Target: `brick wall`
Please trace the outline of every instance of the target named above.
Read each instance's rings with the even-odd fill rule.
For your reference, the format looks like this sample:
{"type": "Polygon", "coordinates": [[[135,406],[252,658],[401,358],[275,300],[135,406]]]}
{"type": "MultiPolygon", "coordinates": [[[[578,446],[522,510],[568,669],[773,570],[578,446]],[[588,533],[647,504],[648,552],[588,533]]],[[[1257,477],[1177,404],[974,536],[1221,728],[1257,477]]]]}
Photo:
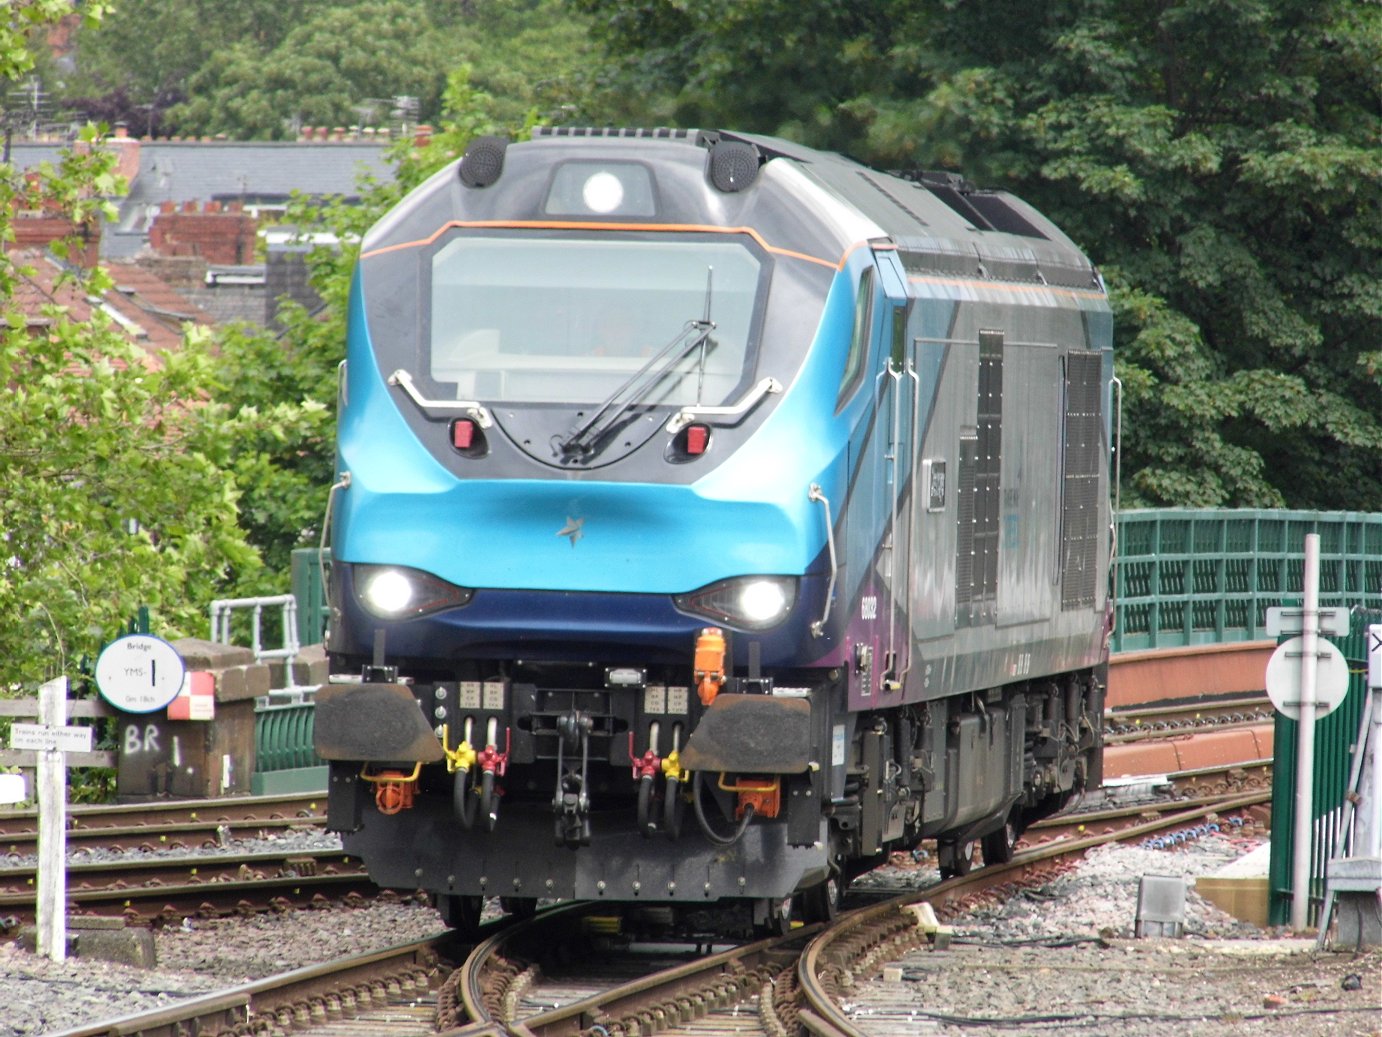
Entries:
{"type": "Polygon", "coordinates": [[[178,209],[173,203],[165,203],[149,229],[149,242],[154,251],[164,256],[197,257],[208,263],[222,265],[240,265],[255,262],[256,220],[235,204],[226,208],[215,202],[203,204],[187,203],[178,209]]]}

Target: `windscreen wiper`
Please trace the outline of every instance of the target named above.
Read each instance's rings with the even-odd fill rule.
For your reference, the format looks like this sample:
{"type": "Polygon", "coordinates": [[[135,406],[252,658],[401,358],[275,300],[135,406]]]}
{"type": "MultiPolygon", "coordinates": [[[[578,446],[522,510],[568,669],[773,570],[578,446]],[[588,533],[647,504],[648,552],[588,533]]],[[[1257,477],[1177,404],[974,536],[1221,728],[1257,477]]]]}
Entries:
{"type": "Polygon", "coordinates": [[[706,356],[715,343],[709,338],[716,325],[710,318],[712,268],[708,268],[704,314],[702,318],[688,321],[673,339],[666,344],[612,393],[587,420],[572,429],[555,447],[564,460],[585,460],[595,455],[603,438],[631,408],[642,402],[672,369],[695,350],[702,350],[699,361],[700,377],[703,384],[706,356]]]}

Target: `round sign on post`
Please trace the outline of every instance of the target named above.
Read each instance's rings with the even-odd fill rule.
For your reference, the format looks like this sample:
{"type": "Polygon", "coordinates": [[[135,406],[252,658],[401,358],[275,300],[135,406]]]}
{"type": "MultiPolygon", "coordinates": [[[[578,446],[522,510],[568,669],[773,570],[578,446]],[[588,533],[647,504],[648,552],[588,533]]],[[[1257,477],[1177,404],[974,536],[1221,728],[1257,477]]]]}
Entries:
{"type": "MultiPolygon", "coordinates": [[[[1278,645],[1269,660],[1266,670],[1266,690],[1275,708],[1290,719],[1299,721],[1301,694],[1301,669],[1304,639],[1298,635],[1278,645]]],[[[1317,664],[1315,698],[1315,717],[1324,717],[1340,705],[1347,693],[1349,675],[1347,662],[1338,648],[1331,642],[1323,638],[1316,638],[1317,664]]]]}
{"type": "Polygon", "coordinates": [[[27,798],[26,778],[21,774],[8,774],[0,774],[0,805],[9,805],[19,803],[27,798]]]}
{"type": "Polygon", "coordinates": [[[185,676],[185,663],[173,646],[160,638],[145,634],[134,634],[118,639],[105,647],[98,659],[95,673],[98,690],[104,699],[119,710],[129,713],[150,713],[166,708],[179,693],[185,676]]]}

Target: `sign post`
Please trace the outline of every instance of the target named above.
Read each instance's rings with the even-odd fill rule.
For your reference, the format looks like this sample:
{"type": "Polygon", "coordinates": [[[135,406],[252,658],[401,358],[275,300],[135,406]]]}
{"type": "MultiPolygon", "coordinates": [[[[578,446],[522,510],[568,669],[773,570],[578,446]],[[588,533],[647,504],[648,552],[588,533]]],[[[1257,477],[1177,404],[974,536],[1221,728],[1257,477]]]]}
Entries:
{"type": "Polygon", "coordinates": [[[1294,815],[1291,924],[1294,931],[1302,932],[1307,928],[1310,886],[1311,837],[1313,826],[1313,786],[1317,669],[1319,561],[1319,534],[1306,534],[1304,559],[1301,664],[1296,787],[1294,815]]]}
{"type": "Polygon", "coordinates": [[[62,677],[45,683],[39,690],[39,724],[12,724],[11,748],[36,751],[37,756],[38,844],[37,951],[55,961],[64,961],[66,956],[66,852],[67,806],[66,757],[67,752],[90,752],[93,735],[90,727],[66,727],[68,678],[62,677]]]}

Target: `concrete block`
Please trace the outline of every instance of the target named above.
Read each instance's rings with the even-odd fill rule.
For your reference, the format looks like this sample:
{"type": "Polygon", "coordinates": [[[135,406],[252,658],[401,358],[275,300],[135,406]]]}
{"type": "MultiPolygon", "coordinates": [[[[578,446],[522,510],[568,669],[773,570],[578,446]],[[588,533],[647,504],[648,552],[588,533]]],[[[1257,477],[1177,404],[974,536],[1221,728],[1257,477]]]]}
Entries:
{"type": "MultiPolygon", "coordinates": [[[[156,964],[156,949],[152,932],[148,928],[126,926],[124,918],[82,916],[69,916],[66,922],[66,957],[107,961],[142,968],[153,968],[156,964]]],[[[18,941],[20,946],[31,953],[37,953],[37,929],[33,926],[26,926],[19,932],[18,941]]]]}
{"type": "Polygon", "coordinates": [[[1264,844],[1251,852],[1225,865],[1212,874],[1194,879],[1194,888],[1198,894],[1235,918],[1263,928],[1267,928],[1269,911],[1268,872],[1270,861],[1270,844],[1264,844]]]}
{"type": "Polygon", "coordinates": [[[123,918],[91,918],[80,916],[69,918],[67,922],[69,936],[75,957],[113,962],[141,968],[153,968],[156,964],[156,948],[152,932],[146,928],[125,926],[123,918]]]}
{"type": "Polygon", "coordinates": [[[1336,926],[1333,947],[1340,951],[1382,946],[1382,901],[1378,898],[1382,889],[1382,858],[1372,857],[1333,858],[1326,864],[1327,887],[1335,892],[1334,922],[1336,926]]]}
{"type": "Polygon", "coordinates": [[[248,694],[244,666],[236,666],[232,668],[215,672],[215,698],[217,702],[226,702],[237,701],[252,697],[248,694]]]}
{"type": "Polygon", "coordinates": [[[248,648],[218,643],[196,638],[182,638],[171,643],[183,658],[188,669],[217,671],[236,666],[243,666],[254,662],[253,652],[248,648]]]}
{"type": "Polygon", "coordinates": [[[217,675],[216,702],[221,703],[238,701],[266,696],[271,688],[270,670],[269,665],[262,663],[252,663],[247,665],[228,668],[217,675]]]}
{"type": "Polygon", "coordinates": [[[1186,897],[1186,880],[1180,876],[1143,875],[1139,882],[1138,904],[1134,930],[1137,937],[1180,937],[1183,933],[1186,897]]]}

